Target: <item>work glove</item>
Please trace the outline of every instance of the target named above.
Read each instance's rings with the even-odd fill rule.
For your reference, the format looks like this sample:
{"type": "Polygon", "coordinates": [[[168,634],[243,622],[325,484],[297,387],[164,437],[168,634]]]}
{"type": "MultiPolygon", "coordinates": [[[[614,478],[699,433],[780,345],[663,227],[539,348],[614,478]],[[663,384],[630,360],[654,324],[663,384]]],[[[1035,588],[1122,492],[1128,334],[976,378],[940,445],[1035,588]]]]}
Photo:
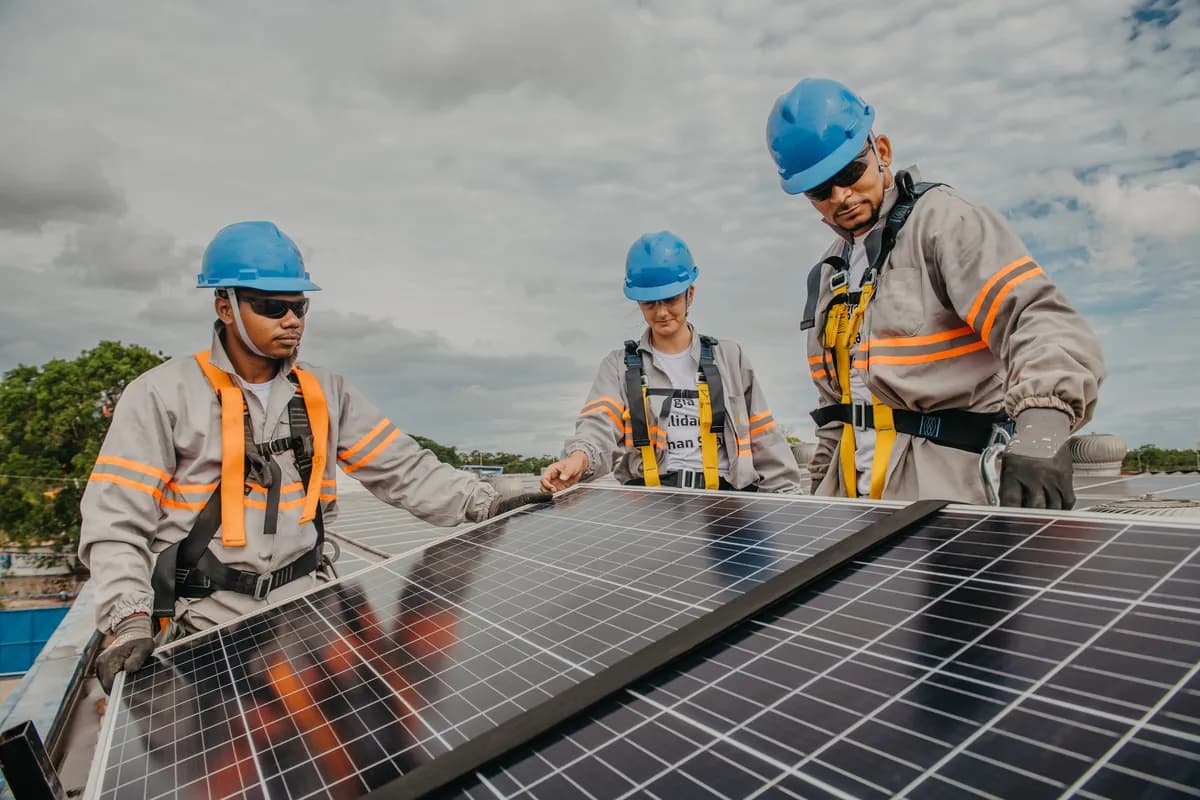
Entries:
{"type": "Polygon", "coordinates": [[[1014,436],[1002,455],[999,500],[1001,505],[1027,508],[1070,509],[1075,503],[1072,480],[1073,470],[1068,440],[1070,433],[1070,420],[1066,414],[1054,409],[1030,408],[1017,415],[1014,436]]]}
{"type": "Polygon", "coordinates": [[[492,483],[498,492],[489,508],[487,518],[491,518],[531,503],[547,503],[553,501],[553,494],[546,492],[530,492],[524,489],[520,481],[512,480],[492,483]]]}
{"type": "Polygon", "coordinates": [[[140,614],[127,617],[119,622],[113,631],[116,638],[97,658],[97,674],[104,692],[110,693],[117,674],[122,671],[135,672],[142,667],[154,648],[151,620],[149,616],[140,614]]]}

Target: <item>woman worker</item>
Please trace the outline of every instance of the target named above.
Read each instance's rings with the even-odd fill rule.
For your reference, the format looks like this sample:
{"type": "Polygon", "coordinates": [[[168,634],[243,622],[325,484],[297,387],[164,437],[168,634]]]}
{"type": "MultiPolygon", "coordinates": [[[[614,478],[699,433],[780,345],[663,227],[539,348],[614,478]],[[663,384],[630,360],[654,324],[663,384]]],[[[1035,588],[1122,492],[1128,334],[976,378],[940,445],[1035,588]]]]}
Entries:
{"type": "Polygon", "coordinates": [[[801,493],[801,473],[784,436],[773,417],[749,361],[736,342],[698,334],[688,321],[698,270],[684,241],[668,231],[643,235],[630,248],[626,262],[624,295],[638,304],[647,326],[639,342],[630,340],[604,357],[586,402],[578,417],[574,435],[565,442],[562,459],[545,468],[541,481],[544,490],[555,491],[613,472],[617,480],[627,485],[801,493]]]}

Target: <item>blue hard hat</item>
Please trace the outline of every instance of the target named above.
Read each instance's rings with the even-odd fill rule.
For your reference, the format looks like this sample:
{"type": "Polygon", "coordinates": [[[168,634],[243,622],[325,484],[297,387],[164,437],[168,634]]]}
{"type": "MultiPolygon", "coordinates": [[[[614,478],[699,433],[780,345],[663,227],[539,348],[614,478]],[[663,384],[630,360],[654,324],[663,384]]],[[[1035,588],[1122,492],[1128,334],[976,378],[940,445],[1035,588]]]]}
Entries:
{"type": "Polygon", "coordinates": [[[273,223],[264,221],[247,221],[229,225],[218,232],[204,252],[201,271],[197,278],[199,288],[246,287],[268,292],[290,292],[319,291],[320,287],[313,283],[305,270],[302,256],[294,241],[286,235],[273,223]]]}
{"type": "Polygon", "coordinates": [[[806,78],[777,100],[768,118],[766,136],[768,149],[778,168],[783,189],[790,195],[810,190],[832,177],[855,158],[866,143],[875,115],[874,109],[841,83],[830,79],[806,78]]]}
{"type": "Polygon", "coordinates": [[[686,244],[676,235],[667,231],[644,234],[634,242],[627,255],[624,293],[627,298],[637,301],[652,301],[670,298],[682,294],[698,277],[698,269],[686,244]]]}

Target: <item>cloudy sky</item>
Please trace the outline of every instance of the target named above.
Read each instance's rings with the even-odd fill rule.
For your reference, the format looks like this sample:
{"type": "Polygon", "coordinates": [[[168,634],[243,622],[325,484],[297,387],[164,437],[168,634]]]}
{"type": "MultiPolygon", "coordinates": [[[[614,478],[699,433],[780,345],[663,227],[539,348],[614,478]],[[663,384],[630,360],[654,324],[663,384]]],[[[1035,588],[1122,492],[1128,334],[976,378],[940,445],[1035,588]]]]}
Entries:
{"type": "Polygon", "coordinates": [[[1102,338],[1109,371],[1092,431],[1117,432],[1133,444],[1194,447],[1200,439],[1200,5],[1192,0],[1046,0],[881,2],[484,0],[318,3],[0,2],[0,369],[74,355],[104,338],[183,355],[206,346],[212,296],[192,288],[203,246],[222,225],[242,219],[271,219],[297,239],[319,284],[304,354],[347,374],[405,429],[457,445],[535,453],[558,451],[603,354],[640,331],[640,316],[620,291],[625,251],[645,231],[670,228],[688,241],[701,267],[694,317],[702,331],[742,341],[779,416],[796,435],[810,434],[807,413],[816,401],[801,354],[803,279],[829,238],[810,205],[782,193],[763,143],[766,115],[775,97],[806,75],[848,82],[878,108],[877,130],[891,135],[897,159],[1002,210],[1102,338]]]}

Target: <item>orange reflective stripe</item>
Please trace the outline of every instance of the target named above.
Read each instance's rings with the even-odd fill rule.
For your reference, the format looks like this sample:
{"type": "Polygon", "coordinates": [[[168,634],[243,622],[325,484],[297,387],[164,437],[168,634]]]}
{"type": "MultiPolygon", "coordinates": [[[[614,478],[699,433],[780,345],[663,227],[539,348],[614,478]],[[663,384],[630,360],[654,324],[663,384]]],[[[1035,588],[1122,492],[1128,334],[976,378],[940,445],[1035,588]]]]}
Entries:
{"type": "Polygon", "coordinates": [[[192,502],[177,500],[165,495],[161,500],[161,504],[166,507],[188,510],[200,510],[204,508],[207,501],[192,502]]]}
{"type": "Polygon", "coordinates": [[[823,355],[809,357],[808,362],[810,365],[817,364],[823,364],[825,360],[825,356],[823,355]]]}
{"type": "Polygon", "coordinates": [[[218,483],[204,484],[178,484],[173,482],[169,482],[166,487],[170,491],[176,494],[197,494],[210,493],[216,490],[219,484],[218,483]]]}
{"type": "Polygon", "coordinates": [[[810,372],[811,376],[815,379],[826,379],[830,376],[826,369],[822,369],[820,370],[813,370],[810,372]]]}
{"type": "Polygon", "coordinates": [[[330,421],[327,402],[319,380],[312,374],[306,370],[295,368],[293,370],[298,379],[313,438],[313,449],[312,470],[303,513],[300,518],[301,524],[312,521],[316,515],[322,481],[327,463],[330,421]]]}
{"type": "Polygon", "coordinates": [[[352,446],[339,454],[338,460],[348,461],[359,451],[372,441],[384,428],[391,424],[389,419],[384,418],[362,438],[352,446]]]}
{"type": "Polygon", "coordinates": [[[987,295],[994,286],[1007,275],[1033,260],[1030,256],[1023,256],[1010,263],[993,274],[978,293],[966,317],[966,323],[977,331],[979,327],[975,323],[987,295]]]}
{"type": "Polygon", "coordinates": [[[91,482],[105,482],[136,490],[154,496],[157,500],[162,501],[163,497],[163,493],[156,487],[135,480],[112,474],[106,473],[93,473],[88,480],[91,482]]]}
{"type": "Polygon", "coordinates": [[[951,340],[974,333],[974,329],[968,325],[957,329],[927,335],[912,337],[901,337],[885,339],[874,339],[862,344],[859,349],[867,349],[877,347],[894,347],[921,346],[951,340]]]}
{"type": "Polygon", "coordinates": [[[1024,281],[1044,273],[1040,266],[1012,278],[997,294],[990,308],[980,333],[983,340],[988,341],[995,320],[1003,300],[1012,289],[1024,281]]]}
{"type": "Polygon", "coordinates": [[[369,452],[361,459],[355,463],[344,466],[343,471],[348,474],[358,470],[366,466],[373,460],[393,441],[400,435],[399,429],[393,429],[391,433],[378,445],[369,452]]]}
{"type": "Polygon", "coordinates": [[[596,415],[602,413],[607,414],[618,427],[622,427],[622,420],[608,405],[601,405],[589,411],[584,411],[580,413],[580,417],[596,415]]]}
{"type": "MultiPolygon", "coordinates": [[[[294,499],[280,502],[277,508],[281,511],[291,510],[304,507],[306,501],[306,497],[299,497],[294,499]]],[[[267,506],[266,501],[247,498],[244,502],[247,507],[253,508],[261,510],[265,510],[267,506]]],[[[320,500],[328,502],[336,500],[337,496],[333,494],[319,494],[320,500]]],[[[204,504],[199,504],[200,508],[204,504]]]]}
{"type": "Polygon", "coordinates": [[[749,433],[753,437],[766,431],[769,430],[777,425],[777,420],[771,420],[771,421],[756,428],[752,428],[749,433]]]}
{"type": "Polygon", "coordinates": [[[221,539],[224,547],[241,547],[246,545],[245,525],[243,504],[243,477],[245,454],[244,421],[244,399],[238,387],[230,386],[219,390],[222,425],[221,520],[221,539]]]}
{"type": "Polygon", "coordinates": [[[749,418],[748,423],[751,424],[771,416],[771,413],[768,409],[762,412],[749,418]]]}
{"type": "MultiPolygon", "coordinates": [[[[957,357],[988,348],[986,342],[978,340],[962,346],[932,353],[919,355],[871,355],[871,364],[881,364],[908,365],[933,362],[957,357]]],[[[855,360],[853,365],[857,368],[867,368],[867,360],[855,360]]]]}
{"type": "Polygon", "coordinates": [[[614,398],[610,397],[603,397],[586,403],[581,411],[586,411],[602,404],[608,404],[619,414],[623,413],[624,408],[621,402],[614,398]]]}
{"type": "Polygon", "coordinates": [[[164,483],[169,482],[172,477],[162,470],[152,466],[124,458],[115,456],[101,455],[96,460],[96,465],[112,465],[117,466],[153,477],[159,478],[164,483]]]}
{"type": "MultiPolygon", "coordinates": [[[[296,482],[280,487],[280,495],[284,495],[303,490],[303,483],[296,482]]],[[[252,492],[264,494],[268,493],[268,488],[252,482],[247,482],[246,484],[252,492]]]]}

